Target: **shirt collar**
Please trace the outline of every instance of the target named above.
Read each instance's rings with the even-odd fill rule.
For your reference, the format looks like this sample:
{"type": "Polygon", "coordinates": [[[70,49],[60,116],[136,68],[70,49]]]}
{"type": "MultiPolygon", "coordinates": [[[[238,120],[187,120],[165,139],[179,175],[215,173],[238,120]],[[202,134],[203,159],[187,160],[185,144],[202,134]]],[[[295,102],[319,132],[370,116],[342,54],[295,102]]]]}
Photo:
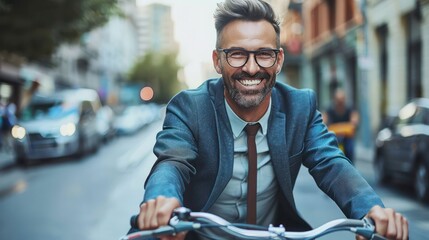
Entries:
{"type": "MultiPolygon", "coordinates": [[[[229,105],[225,98],[226,111],[231,125],[231,127],[233,132],[234,138],[237,138],[241,133],[245,127],[249,122],[247,122],[243,120],[238,116],[236,114],[229,105]]],[[[267,134],[268,125],[268,121],[271,110],[271,97],[270,99],[269,106],[266,112],[263,116],[261,116],[263,117],[256,122],[260,124],[263,135],[267,134]]]]}

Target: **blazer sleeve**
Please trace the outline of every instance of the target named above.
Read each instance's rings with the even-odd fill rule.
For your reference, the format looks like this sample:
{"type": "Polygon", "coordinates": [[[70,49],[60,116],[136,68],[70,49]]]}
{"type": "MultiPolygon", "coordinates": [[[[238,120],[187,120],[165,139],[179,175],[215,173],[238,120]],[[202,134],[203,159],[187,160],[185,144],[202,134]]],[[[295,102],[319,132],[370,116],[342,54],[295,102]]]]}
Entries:
{"type": "Polygon", "coordinates": [[[319,188],[334,200],[348,218],[361,218],[368,213],[370,209],[375,205],[384,206],[380,198],[352,164],[344,155],[337,145],[336,137],[333,133],[328,131],[322,120],[321,114],[317,109],[316,97],[314,92],[309,89],[308,96],[310,105],[309,110],[309,119],[304,141],[305,153],[303,164],[308,168],[310,173],[315,180],[319,188]]]}
{"type": "Polygon", "coordinates": [[[158,157],[145,183],[145,191],[144,202],[150,199],[153,199],[161,195],[167,197],[175,197],[183,204],[183,195],[186,185],[189,184],[191,174],[195,174],[195,169],[191,163],[197,158],[198,154],[196,143],[192,129],[196,129],[194,124],[198,119],[198,113],[194,110],[193,103],[194,99],[188,95],[180,93],[171,100],[166,109],[166,116],[163,125],[163,129],[158,133],[156,143],[154,147],[154,153],[158,157]]]}

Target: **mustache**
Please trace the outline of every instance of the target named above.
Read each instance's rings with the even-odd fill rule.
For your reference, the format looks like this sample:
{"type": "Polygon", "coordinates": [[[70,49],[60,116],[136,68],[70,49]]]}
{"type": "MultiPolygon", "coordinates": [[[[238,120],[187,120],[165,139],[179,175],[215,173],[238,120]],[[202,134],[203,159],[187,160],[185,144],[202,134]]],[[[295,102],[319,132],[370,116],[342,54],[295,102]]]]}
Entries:
{"type": "Polygon", "coordinates": [[[262,72],[258,72],[252,76],[246,72],[240,72],[232,75],[232,78],[237,79],[245,79],[250,78],[261,79],[261,78],[265,79],[269,79],[271,77],[268,73],[262,72]]]}

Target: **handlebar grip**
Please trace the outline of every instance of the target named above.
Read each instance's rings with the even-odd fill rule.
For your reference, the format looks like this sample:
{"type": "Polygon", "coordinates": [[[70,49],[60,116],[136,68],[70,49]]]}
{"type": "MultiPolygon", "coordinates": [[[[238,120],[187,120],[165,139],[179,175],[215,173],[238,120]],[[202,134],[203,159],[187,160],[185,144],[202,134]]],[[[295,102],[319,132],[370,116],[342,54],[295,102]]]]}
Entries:
{"type": "Polygon", "coordinates": [[[130,224],[132,228],[139,229],[138,224],[138,220],[139,214],[131,216],[130,220],[130,224]]]}
{"type": "Polygon", "coordinates": [[[368,217],[364,217],[364,221],[365,221],[371,225],[375,227],[375,223],[374,220],[368,217]]]}
{"type": "Polygon", "coordinates": [[[388,239],[376,233],[375,228],[375,224],[374,220],[368,217],[365,217],[364,220],[365,221],[369,224],[372,225],[373,229],[373,234],[372,232],[370,240],[384,240],[388,239]]]}

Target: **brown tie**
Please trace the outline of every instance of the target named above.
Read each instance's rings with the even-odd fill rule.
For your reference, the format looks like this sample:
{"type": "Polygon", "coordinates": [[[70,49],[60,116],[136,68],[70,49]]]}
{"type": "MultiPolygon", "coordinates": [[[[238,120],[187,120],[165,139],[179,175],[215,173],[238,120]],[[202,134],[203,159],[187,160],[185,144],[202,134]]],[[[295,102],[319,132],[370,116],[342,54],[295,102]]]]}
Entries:
{"type": "Polygon", "coordinates": [[[247,198],[247,223],[252,224],[256,224],[256,205],[257,183],[257,154],[256,149],[255,138],[256,134],[260,127],[259,123],[251,125],[249,124],[244,128],[247,134],[248,156],[248,182],[247,191],[248,189],[247,198]]]}

